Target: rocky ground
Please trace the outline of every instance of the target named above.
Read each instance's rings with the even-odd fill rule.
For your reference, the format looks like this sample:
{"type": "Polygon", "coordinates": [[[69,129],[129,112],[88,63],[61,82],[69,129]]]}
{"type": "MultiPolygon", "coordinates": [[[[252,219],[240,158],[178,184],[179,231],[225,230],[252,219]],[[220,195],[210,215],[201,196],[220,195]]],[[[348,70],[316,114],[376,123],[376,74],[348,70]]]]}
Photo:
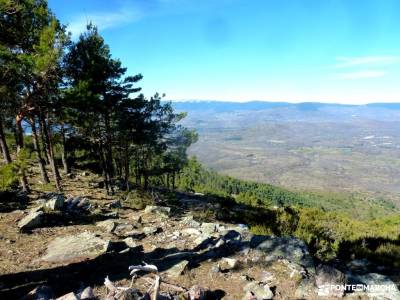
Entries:
{"type": "Polygon", "coordinates": [[[371,267],[368,261],[356,260],[340,268],[317,263],[311,256],[304,242],[292,237],[253,236],[245,224],[234,224],[217,221],[204,215],[204,211],[216,211],[221,208],[218,203],[208,203],[203,197],[187,194],[180,194],[173,203],[155,195],[152,204],[145,205],[143,209],[134,209],[127,205],[126,195],[121,192],[114,196],[104,196],[103,190],[99,188],[100,178],[84,172],[67,182],[63,195],[37,192],[23,205],[17,209],[8,207],[0,215],[0,299],[105,299],[272,299],[400,299],[400,293],[393,279],[379,273],[379,266],[371,267]],[[387,290],[345,292],[329,287],[343,284],[372,284],[385,286],[387,290]]]}

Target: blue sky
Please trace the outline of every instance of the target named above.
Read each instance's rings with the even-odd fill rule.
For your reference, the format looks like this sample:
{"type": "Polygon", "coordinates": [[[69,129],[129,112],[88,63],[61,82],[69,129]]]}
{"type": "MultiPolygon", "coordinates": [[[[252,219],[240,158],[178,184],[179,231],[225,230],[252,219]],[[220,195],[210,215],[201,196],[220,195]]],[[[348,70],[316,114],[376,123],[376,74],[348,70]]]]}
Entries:
{"type": "Polygon", "coordinates": [[[144,94],[150,95],[157,91],[167,95],[167,99],[178,100],[198,99],[239,101],[258,100],[299,102],[310,101],[349,103],[386,102],[400,102],[400,1],[396,0],[152,0],[113,1],[101,0],[50,0],[49,5],[63,23],[67,24],[74,37],[78,36],[89,20],[95,23],[111,48],[114,57],[121,59],[130,74],[142,73],[144,77],[141,83],[144,94]]]}

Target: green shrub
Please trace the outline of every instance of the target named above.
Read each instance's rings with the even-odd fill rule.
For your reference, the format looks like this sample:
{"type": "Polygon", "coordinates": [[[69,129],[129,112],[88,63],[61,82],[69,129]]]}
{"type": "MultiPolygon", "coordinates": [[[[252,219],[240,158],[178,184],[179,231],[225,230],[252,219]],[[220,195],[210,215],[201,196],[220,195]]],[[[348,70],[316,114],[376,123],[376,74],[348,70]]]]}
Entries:
{"type": "Polygon", "coordinates": [[[147,192],[140,190],[135,190],[126,194],[125,200],[123,200],[123,205],[135,209],[140,210],[144,209],[147,205],[154,205],[155,203],[152,197],[147,192]]]}
{"type": "Polygon", "coordinates": [[[0,167],[0,191],[5,191],[10,189],[18,185],[18,167],[15,163],[11,163],[11,164],[4,165],[0,167]]]}

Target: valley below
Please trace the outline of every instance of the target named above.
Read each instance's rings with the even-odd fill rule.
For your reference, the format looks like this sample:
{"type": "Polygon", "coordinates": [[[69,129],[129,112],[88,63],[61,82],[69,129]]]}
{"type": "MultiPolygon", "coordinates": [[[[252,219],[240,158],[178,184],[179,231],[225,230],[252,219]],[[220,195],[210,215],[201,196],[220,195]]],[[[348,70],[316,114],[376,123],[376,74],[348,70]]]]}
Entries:
{"type": "Polygon", "coordinates": [[[276,185],[298,191],[309,191],[350,194],[356,194],[368,200],[382,201],[400,208],[400,110],[390,107],[330,105],[320,104],[299,104],[243,103],[245,104],[214,102],[203,103],[197,102],[187,103],[174,104],[179,109],[186,110],[188,115],[185,125],[199,131],[199,141],[190,147],[190,154],[197,156],[202,163],[218,172],[240,179],[276,185]]]}

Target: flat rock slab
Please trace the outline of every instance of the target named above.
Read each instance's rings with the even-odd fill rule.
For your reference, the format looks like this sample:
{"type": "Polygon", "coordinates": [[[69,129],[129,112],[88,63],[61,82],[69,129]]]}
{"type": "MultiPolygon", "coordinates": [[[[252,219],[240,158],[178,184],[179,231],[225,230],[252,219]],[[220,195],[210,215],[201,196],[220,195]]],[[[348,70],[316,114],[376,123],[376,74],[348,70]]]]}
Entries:
{"type": "Polygon", "coordinates": [[[166,271],[167,274],[173,277],[177,277],[181,275],[187,270],[189,262],[186,260],[182,260],[184,261],[179,262],[167,270],[166,271]]]}
{"type": "Polygon", "coordinates": [[[94,258],[99,256],[107,252],[109,248],[110,244],[110,240],[104,240],[95,236],[93,233],[87,232],[80,233],[82,234],[71,236],[59,237],[55,239],[49,244],[47,250],[47,254],[40,260],[51,262],[57,262],[76,261],[85,259],[90,258],[94,258]]]}
{"type": "Polygon", "coordinates": [[[18,223],[18,227],[22,230],[29,229],[37,227],[41,225],[43,221],[43,217],[44,213],[41,211],[34,211],[36,212],[32,212],[26,216],[18,223]]]}

